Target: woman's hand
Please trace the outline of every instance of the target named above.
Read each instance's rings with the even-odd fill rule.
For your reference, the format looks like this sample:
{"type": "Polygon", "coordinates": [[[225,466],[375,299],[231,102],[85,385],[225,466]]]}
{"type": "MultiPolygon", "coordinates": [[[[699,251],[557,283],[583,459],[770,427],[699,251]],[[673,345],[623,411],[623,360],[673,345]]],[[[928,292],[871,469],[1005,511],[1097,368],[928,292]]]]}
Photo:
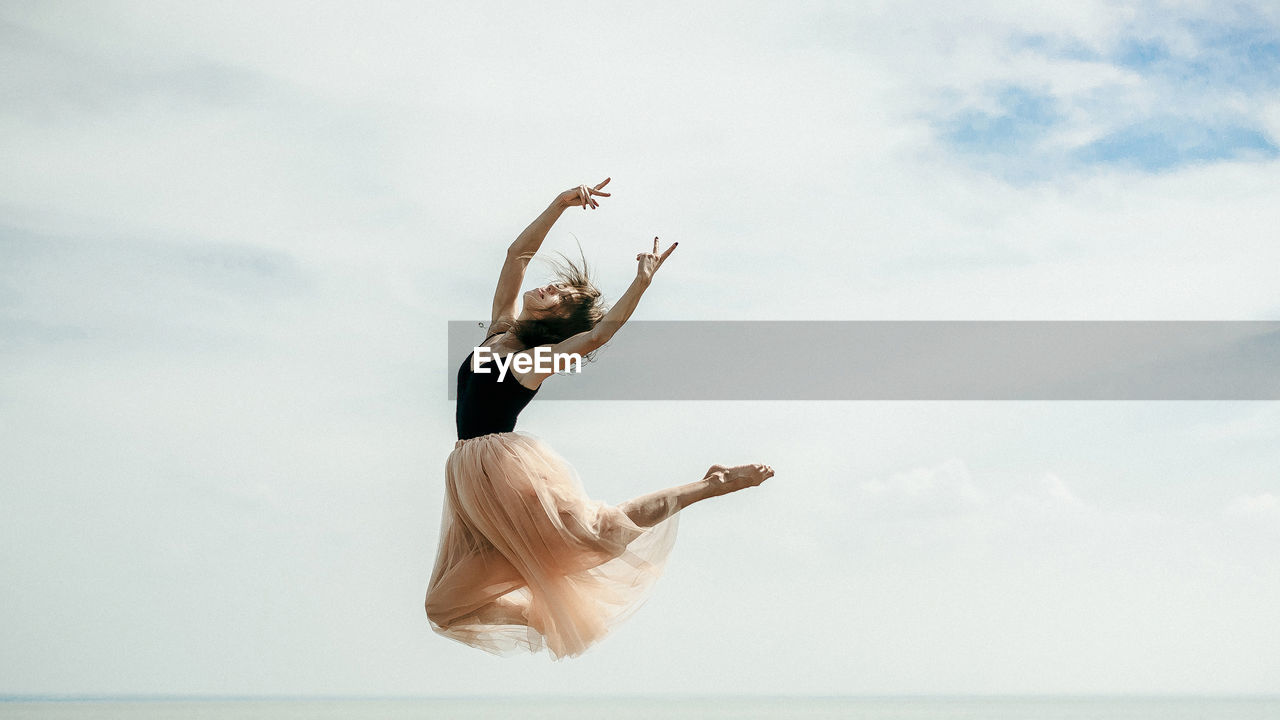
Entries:
{"type": "Polygon", "coordinates": [[[609,183],[611,178],[607,178],[592,188],[584,184],[561,193],[557,198],[557,203],[564,207],[574,207],[579,206],[585,209],[590,208],[595,209],[600,205],[594,198],[599,197],[610,197],[610,193],[600,191],[603,187],[609,183]]]}
{"type": "Polygon", "coordinates": [[[658,256],[658,237],[654,237],[654,250],[650,253],[642,253],[637,255],[638,266],[637,271],[637,279],[647,283],[651,281],[653,276],[679,243],[674,243],[662,254],[658,256]]]}

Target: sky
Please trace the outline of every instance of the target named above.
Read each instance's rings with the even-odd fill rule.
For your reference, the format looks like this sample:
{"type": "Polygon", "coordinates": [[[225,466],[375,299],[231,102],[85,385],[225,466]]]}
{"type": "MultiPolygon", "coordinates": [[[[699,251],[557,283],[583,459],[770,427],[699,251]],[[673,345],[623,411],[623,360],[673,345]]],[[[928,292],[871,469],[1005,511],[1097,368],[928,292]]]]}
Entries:
{"type": "MultiPolygon", "coordinates": [[[[685,510],[673,559],[647,606],[581,659],[496,658],[433,635],[422,610],[443,499],[443,466],[455,437],[446,380],[463,358],[446,356],[447,322],[485,318],[506,244],[564,188],[614,178],[600,210],[566,212],[543,248],[586,254],[615,300],[654,234],[679,244],[634,316],[646,320],[1280,320],[1280,9],[1270,2],[856,3],[235,3],[5,2],[0,18],[0,576],[0,695],[392,695],[1280,693],[1280,406],[1265,402],[534,402],[519,420],[573,463],[593,496],[612,502],[699,477],[710,463],[768,462],[778,474],[762,487],[685,510]]],[[[550,274],[535,262],[530,285],[550,274]]]]}

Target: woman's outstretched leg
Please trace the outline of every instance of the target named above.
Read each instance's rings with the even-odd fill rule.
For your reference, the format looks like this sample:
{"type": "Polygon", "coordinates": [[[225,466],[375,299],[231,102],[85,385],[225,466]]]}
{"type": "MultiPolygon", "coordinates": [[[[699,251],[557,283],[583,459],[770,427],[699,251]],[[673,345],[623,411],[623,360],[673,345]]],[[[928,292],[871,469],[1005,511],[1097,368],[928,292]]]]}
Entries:
{"type": "Polygon", "coordinates": [[[669,488],[635,498],[621,504],[618,508],[640,527],[652,527],[693,503],[757,485],[774,475],[772,468],[766,465],[753,464],[730,467],[719,465],[711,466],[702,480],[669,488]]]}

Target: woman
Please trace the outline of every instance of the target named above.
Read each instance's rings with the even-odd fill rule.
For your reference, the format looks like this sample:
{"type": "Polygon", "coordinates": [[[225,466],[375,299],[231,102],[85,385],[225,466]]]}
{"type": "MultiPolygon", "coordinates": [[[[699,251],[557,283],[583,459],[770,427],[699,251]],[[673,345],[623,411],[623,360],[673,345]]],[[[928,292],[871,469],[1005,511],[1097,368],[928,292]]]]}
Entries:
{"type": "MultiPolygon", "coordinates": [[[[581,654],[638,605],[659,573],[674,538],[675,513],[695,502],[760,484],[774,473],[767,465],[712,466],[699,481],[644,495],[614,507],[588,499],[570,466],[534,436],[514,431],[516,418],[551,373],[519,372],[515,361],[502,379],[492,366],[488,372],[473,372],[470,355],[459,370],[456,417],[459,439],[446,464],[446,494],[439,549],[426,598],[426,612],[436,632],[494,653],[522,647],[534,651],[546,647],[556,658],[581,654]]],[[[582,186],[564,192],[520,234],[508,250],[494,296],[490,332],[483,343],[495,357],[533,353],[538,346],[550,346],[551,352],[588,355],[605,344],[630,316],[675,244],[659,255],[657,237],[652,251],[637,255],[637,278],[607,313],[585,270],[568,261],[557,270],[561,281],[524,292],[522,307],[516,307],[526,267],[556,220],[568,207],[597,208],[608,178],[593,188],[582,186]]]]}

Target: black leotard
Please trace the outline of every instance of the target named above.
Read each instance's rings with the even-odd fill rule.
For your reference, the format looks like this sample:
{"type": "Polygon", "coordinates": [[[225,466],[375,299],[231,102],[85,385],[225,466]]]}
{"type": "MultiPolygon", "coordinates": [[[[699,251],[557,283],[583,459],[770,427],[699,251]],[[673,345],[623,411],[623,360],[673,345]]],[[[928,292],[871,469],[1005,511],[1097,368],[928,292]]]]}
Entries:
{"type": "Polygon", "coordinates": [[[492,433],[509,432],[514,429],[518,415],[538,391],[522,386],[509,368],[502,381],[498,381],[498,369],[492,359],[481,366],[489,369],[489,373],[473,373],[471,367],[473,351],[458,370],[457,381],[456,425],[459,440],[465,440],[492,433]]]}

